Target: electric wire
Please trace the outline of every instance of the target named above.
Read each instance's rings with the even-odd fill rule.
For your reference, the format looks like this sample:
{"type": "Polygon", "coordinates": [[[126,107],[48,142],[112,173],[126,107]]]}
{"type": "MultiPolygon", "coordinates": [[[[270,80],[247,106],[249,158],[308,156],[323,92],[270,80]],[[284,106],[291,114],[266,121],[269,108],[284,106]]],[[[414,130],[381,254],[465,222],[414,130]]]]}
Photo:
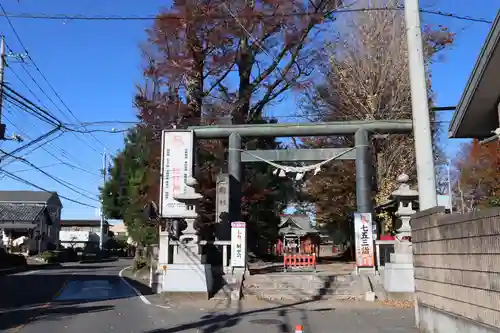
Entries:
{"type": "MultiPolygon", "coordinates": [[[[6,170],[0,168],[1,173],[2,172],[8,177],[12,179],[25,184],[32,187],[42,191],[48,192],[52,192],[42,187],[24,179],[6,170]]],[[[68,197],[63,195],[58,194],[59,197],[68,201],[84,206],[91,208],[97,208],[97,207],[68,197]]]]}
{"type": "MultiPolygon", "coordinates": [[[[7,18],[22,19],[49,20],[76,21],[150,21],[160,18],[164,20],[186,20],[181,16],[171,15],[165,16],[153,14],[151,15],[135,16],[131,15],[125,16],[114,15],[100,16],[61,14],[25,13],[10,13],[3,11],[0,15],[7,18]]],[[[492,20],[436,10],[430,10],[421,8],[420,12],[426,14],[445,17],[454,19],[489,24],[493,24],[492,20]]],[[[260,13],[244,14],[238,14],[237,18],[244,19],[254,18],[258,19],[288,17],[304,17],[318,15],[314,13],[305,12],[301,13],[292,12],[277,14],[273,13],[267,14],[260,13]]],[[[347,9],[340,9],[333,11],[333,14],[337,14],[357,12],[382,11],[395,10],[403,10],[404,6],[398,6],[394,7],[378,7],[347,9]]],[[[230,15],[207,15],[205,19],[224,20],[234,18],[230,15]]]]}
{"type": "MultiPolygon", "coordinates": [[[[34,112],[36,116],[38,111],[42,112],[46,111],[41,108],[35,104],[24,97],[23,97],[31,106],[29,107],[29,111],[25,108],[23,104],[20,105],[17,98],[12,98],[12,100],[7,99],[7,101],[11,103],[12,105],[17,107],[19,109],[24,112],[34,112]]],[[[62,155],[67,155],[67,157],[69,157],[73,160],[78,160],[78,158],[74,156],[67,151],[61,148],[54,144],[55,149],[56,149],[62,152],[62,155]]],[[[55,119],[56,119],[58,123],[57,127],[58,126],[62,131],[63,127],[60,122],[56,117],[55,119]]],[[[32,123],[30,125],[33,127],[32,123]]],[[[68,130],[72,130],[70,129],[68,128],[68,130]]],[[[14,91],[13,89],[10,90],[14,91]]]]}
{"type": "Polygon", "coordinates": [[[31,167],[57,183],[62,186],[77,194],[86,198],[93,201],[99,202],[99,200],[82,192],[89,192],[86,190],[71,184],[66,181],[54,176],[42,169],[37,166],[33,163],[26,159],[22,157],[16,156],[1,149],[0,148],[0,152],[13,158],[31,167]]]}
{"type": "MultiPolygon", "coordinates": [[[[4,18],[5,17],[15,36],[23,50],[26,54],[31,63],[54,94],[69,113],[77,122],[81,122],[80,121],[73,112],[64,101],[59,94],[40,69],[36,63],[30,55],[27,49],[14,26],[9,17],[5,15],[4,18]]],[[[91,133],[90,132],[91,137],[101,146],[106,148],[106,145],[91,133]]],[[[43,89],[41,91],[45,94],[54,105],[62,114],[63,112],[50,98],[43,89]]],[[[5,8],[0,3],[0,10],[5,14],[6,14],[5,8]]],[[[96,152],[101,153],[93,147],[88,144],[86,145],[96,152]]],[[[79,139],[81,138],[75,135],[77,138],[83,142],[86,141],[79,139]]]]}
{"type": "MultiPolygon", "coordinates": [[[[29,154],[40,148],[62,164],[74,170],[78,170],[89,174],[98,177],[102,177],[99,174],[88,170],[88,169],[81,166],[76,165],[67,161],[65,161],[55,154],[50,150],[43,146],[48,145],[52,145],[57,150],[61,151],[61,155],[71,157],[72,160],[75,160],[70,153],[56,145],[52,142],[65,133],[61,131],[58,135],[49,140],[45,142],[41,145],[32,149],[28,154],[29,154]]],[[[4,115],[4,119],[5,119],[13,126],[24,136],[32,141],[32,138],[24,131],[20,127],[16,125],[11,121],[4,115]]],[[[31,124],[32,128],[35,127],[31,124]]]]}

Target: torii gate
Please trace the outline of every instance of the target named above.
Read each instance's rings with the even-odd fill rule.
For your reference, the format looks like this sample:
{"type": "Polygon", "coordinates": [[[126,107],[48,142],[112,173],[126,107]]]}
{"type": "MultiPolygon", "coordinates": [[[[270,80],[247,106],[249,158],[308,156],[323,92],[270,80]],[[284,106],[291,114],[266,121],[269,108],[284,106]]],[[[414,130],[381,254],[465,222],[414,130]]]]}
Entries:
{"type": "Polygon", "coordinates": [[[346,153],[338,159],[355,159],[356,169],[356,192],[357,212],[362,213],[371,213],[373,208],[371,194],[372,186],[371,182],[372,176],[370,146],[370,136],[373,132],[388,134],[410,134],[413,128],[412,120],[375,120],[373,121],[346,121],[340,122],[260,124],[199,126],[188,127],[188,130],[192,130],[196,139],[229,139],[228,165],[229,185],[229,221],[239,221],[241,217],[241,198],[242,162],[256,162],[262,159],[273,161],[316,161],[325,160],[339,154],[346,153]],[[271,150],[250,150],[247,155],[242,151],[241,137],[287,137],[328,136],[333,135],[354,135],[355,147],[352,152],[347,152],[353,148],[303,149],[271,150]]]}

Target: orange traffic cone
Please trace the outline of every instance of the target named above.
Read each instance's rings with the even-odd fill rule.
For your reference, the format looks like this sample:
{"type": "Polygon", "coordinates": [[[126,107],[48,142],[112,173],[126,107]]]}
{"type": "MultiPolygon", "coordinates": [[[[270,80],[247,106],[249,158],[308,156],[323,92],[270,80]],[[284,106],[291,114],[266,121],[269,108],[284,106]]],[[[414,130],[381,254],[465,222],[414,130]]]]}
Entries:
{"type": "Polygon", "coordinates": [[[296,333],[303,333],[303,326],[301,325],[296,325],[295,332],[296,333]]]}

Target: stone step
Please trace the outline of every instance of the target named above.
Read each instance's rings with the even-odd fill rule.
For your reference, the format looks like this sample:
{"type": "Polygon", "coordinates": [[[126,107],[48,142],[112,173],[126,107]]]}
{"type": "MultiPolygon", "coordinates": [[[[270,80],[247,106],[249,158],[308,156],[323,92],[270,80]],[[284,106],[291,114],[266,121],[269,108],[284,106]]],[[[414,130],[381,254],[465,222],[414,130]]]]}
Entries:
{"type": "Polygon", "coordinates": [[[345,275],[341,276],[306,276],[302,279],[295,276],[288,277],[282,276],[271,279],[260,278],[255,280],[252,276],[244,282],[244,286],[243,291],[244,297],[254,297],[258,299],[269,300],[288,300],[297,301],[310,300],[320,296],[323,299],[347,300],[358,299],[364,299],[366,291],[369,291],[365,285],[361,276],[345,275]]]}
{"type": "Polygon", "coordinates": [[[326,278],[305,279],[297,278],[265,278],[254,276],[250,276],[245,279],[248,281],[255,281],[260,283],[271,282],[277,282],[284,281],[289,282],[314,283],[337,282],[346,282],[351,281],[356,279],[351,276],[336,277],[326,278]]]}
{"type": "Polygon", "coordinates": [[[349,294],[360,293],[359,291],[351,288],[335,288],[323,290],[324,289],[315,289],[317,290],[309,289],[263,289],[249,288],[243,287],[243,292],[250,294],[263,294],[267,293],[271,294],[275,293],[292,294],[306,294],[310,295],[325,294],[331,294],[329,295],[338,294],[349,294]]]}
{"type": "Polygon", "coordinates": [[[353,295],[349,293],[327,294],[301,294],[279,293],[272,293],[250,294],[244,294],[244,298],[252,298],[264,300],[282,300],[301,301],[312,300],[319,296],[322,299],[342,300],[346,300],[363,299],[365,295],[353,295]]]}
{"type": "Polygon", "coordinates": [[[280,283],[276,283],[272,284],[268,283],[264,284],[252,283],[245,281],[244,283],[245,287],[250,288],[265,290],[270,289],[315,289],[313,290],[326,288],[329,289],[333,289],[345,287],[349,288],[355,284],[353,283],[333,283],[329,285],[321,284],[298,284],[280,283]]]}
{"type": "Polygon", "coordinates": [[[238,293],[240,286],[238,283],[232,283],[230,284],[226,284],[220,289],[219,289],[215,295],[213,295],[212,299],[219,300],[224,300],[231,299],[231,295],[235,293],[238,293]]]}
{"type": "Polygon", "coordinates": [[[345,283],[349,283],[356,280],[350,277],[346,278],[335,278],[330,280],[328,279],[287,279],[281,278],[271,279],[255,278],[251,276],[245,279],[247,283],[256,284],[270,284],[283,283],[296,284],[300,284],[307,285],[305,284],[322,285],[326,284],[345,283]]]}

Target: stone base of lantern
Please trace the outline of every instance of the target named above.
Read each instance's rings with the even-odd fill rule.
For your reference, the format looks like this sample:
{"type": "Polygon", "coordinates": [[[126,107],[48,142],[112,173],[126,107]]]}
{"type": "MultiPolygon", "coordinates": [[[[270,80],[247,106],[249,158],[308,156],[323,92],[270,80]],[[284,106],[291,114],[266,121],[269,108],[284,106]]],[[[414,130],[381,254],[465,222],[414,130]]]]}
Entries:
{"type": "Polygon", "coordinates": [[[175,293],[192,293],[207,294],[207,299],[212,291],[213,285],[212,268],[210,264],[199,264],[191,263],[189,264],[172,264],[168,265],[163,276],[162,292],[175,293]]]}
{"type": "Polygon", "coordinates": [[[385,264],[384,273],[384,287],[387,293],[411,293],[415,292],[413,257],[411,250],[411,243],[403,242],[395,245],[395,253],[390,254],[390,263],[385,264]]]}

